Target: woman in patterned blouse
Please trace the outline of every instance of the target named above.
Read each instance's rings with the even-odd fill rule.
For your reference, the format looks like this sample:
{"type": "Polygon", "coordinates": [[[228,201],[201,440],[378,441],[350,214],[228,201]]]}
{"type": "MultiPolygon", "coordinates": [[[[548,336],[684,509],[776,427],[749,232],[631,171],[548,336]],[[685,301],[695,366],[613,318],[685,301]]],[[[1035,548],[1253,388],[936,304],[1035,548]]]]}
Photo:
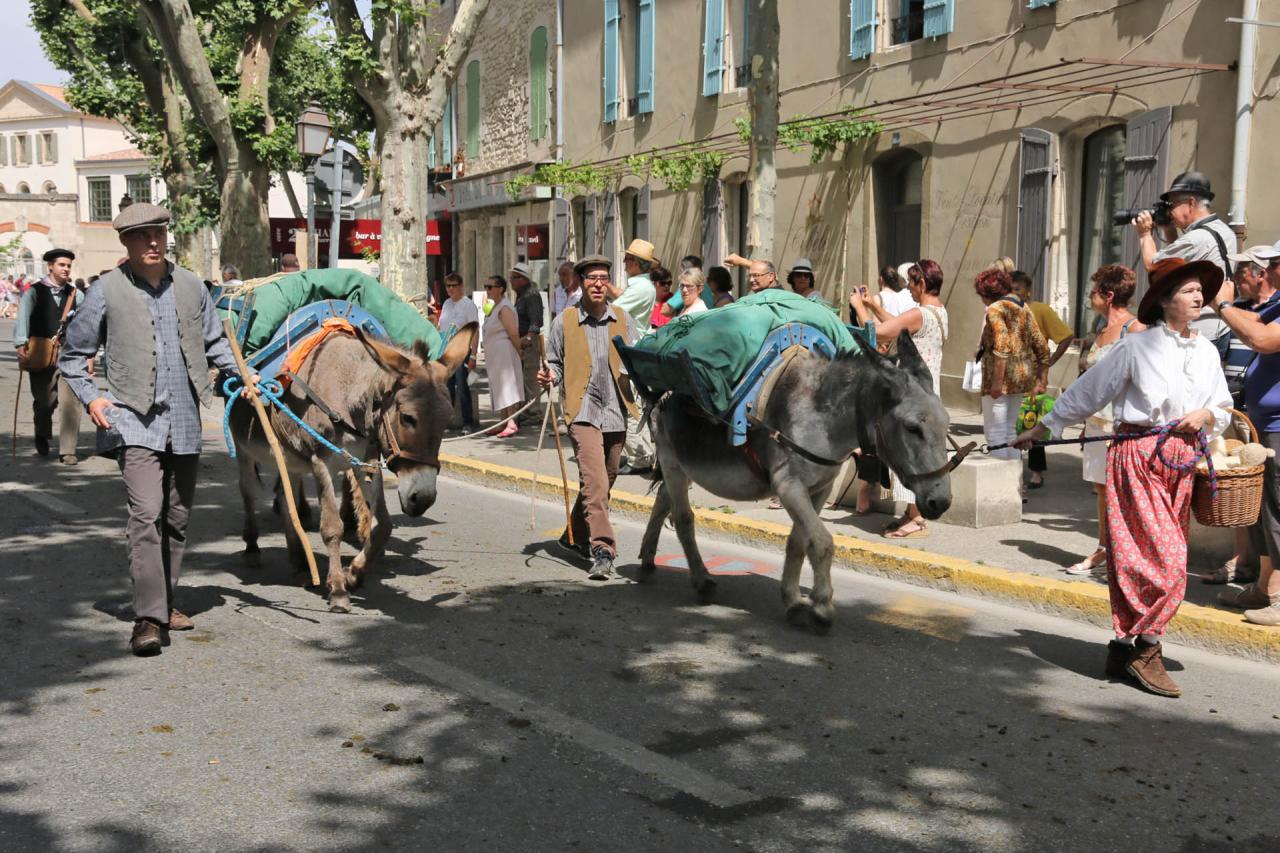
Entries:
{"type": "MultiPolygon", "coordinates": [[[[1012,280],[1005,271],[993,267],[982,272],[975,278],[975,290],[987,308],[979,353],[982,364],[982,404],[985,441],[991,445],[1005,444],[1014,440],[1017,434],[1016,425],[1024,394],[1041,394],[1046,387],[1050,353],[1045,339],[1038,327],[1031,311],[1022,300],[1012,294],[1012,280]]],[[[1021,459],[1020,451],[1013,448],[992,451],[993,458],[1021,459]]]]}

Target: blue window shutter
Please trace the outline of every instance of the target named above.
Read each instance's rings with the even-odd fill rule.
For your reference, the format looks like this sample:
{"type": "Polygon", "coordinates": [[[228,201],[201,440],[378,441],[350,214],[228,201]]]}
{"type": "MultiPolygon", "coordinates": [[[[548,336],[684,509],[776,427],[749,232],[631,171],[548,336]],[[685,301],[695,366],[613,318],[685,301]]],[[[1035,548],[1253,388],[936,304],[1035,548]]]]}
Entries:
{"type": "Polygon", "coordinates": [[[654,6],[655,0],[638,0],[637,40],[636,79],[637,114],[653,113],[654,56],[655,11],[654,6]]]}
{"type": "Polygon", "coordinates": [[[923,36],[927,38],[936,38],[952,32],[954,28],[955,0],[925,0],[923,7],[923,36]]]}
{"type": "Polygon", "coordinates": [[[705,36],[703,45],[704,77],[702,92],[704,96],[717,95],[721,92],[723,72],[724,17],[724,0],[706,0],[705,13],[705,36]]]}
{"type": "Polygon", "coordinates": [[[850,59],[859,60],[870,56],[874,50],[876,23],[876,0],[851,0],[850,9],[850,59]]]}
{"type": "Polygon", "coordinates": [[[1057,0],[1029,0],[1027,7],[1033,9],[1046,7],[1054,4],[1057,0]]]}
{"type": "Polygon", "coordinates": [[[434,170],[437,164],[437,136],[433,133],[428,140],[427,162],[428,168],[434,170]]]}
{"type": "Polygon", "coordinates": [[[613,123],[618,120],[618,72],[620,15],[619,10],[619,0],[604,0],[604,16],[603,75],[604,123],[613,123]]]}
{"type": "Polygon", "coordinates": [[[445,164],[451,167],[454,156],[454,133],[453,94],[452,89],[448,94],[441,124],[441,157],[445,164]]]}

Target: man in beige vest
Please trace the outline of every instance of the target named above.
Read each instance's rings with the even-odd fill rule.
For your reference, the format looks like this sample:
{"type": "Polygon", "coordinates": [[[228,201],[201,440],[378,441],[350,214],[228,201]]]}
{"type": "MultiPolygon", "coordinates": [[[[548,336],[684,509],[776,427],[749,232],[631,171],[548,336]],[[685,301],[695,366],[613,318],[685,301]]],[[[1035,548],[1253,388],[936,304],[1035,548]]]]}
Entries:
{"type": "MultiPolygon", "coordinates": [[[[570,307],[555,318],[550,331],[548,345],[548,367],[537,372],[538,382],[544,389],[563,383],[563,408],[571,439],[576,451],[580,481],[578,497],[570,516],[575,550],[592,560],[591,580],[607,580],[616,576],[613,564],[618,549],[607,509],[627,433],[627,417],[639,417],[629,383],[611,339],[619,335],[629,344],[636,339],[635,323],[627,312],[607,303],[611,277],[611,260],[601,256],[588,256],[576,264],[574,270],[583,282],[582,297],[577,306],[570,307]]],[[[560,537],[560,544],[568,546],[568,530],[560,537]]]]}

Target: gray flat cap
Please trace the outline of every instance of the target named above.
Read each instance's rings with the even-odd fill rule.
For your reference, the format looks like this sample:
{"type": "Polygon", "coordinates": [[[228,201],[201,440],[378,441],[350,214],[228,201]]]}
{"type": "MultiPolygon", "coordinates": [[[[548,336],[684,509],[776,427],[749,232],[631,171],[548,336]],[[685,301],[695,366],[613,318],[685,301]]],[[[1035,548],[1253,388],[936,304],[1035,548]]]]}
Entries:
{"type": "Polygon", "coordinates": [[[612,262],[609,258],[599,255],[589,255],[578,261],[574,266],[574,272],[580,276],[588,269],[595,266],[602,266],[607,270],[612,270],[612,262]]]}
{"type": "Polygon", "coordinates": [[[113,228],[120,234],[140,228],[159,226],[168,226],[171,221],[171,214],[168,209],[154,204],[138,202],[127,207],[119,213],[112,223],[113,228]]]}

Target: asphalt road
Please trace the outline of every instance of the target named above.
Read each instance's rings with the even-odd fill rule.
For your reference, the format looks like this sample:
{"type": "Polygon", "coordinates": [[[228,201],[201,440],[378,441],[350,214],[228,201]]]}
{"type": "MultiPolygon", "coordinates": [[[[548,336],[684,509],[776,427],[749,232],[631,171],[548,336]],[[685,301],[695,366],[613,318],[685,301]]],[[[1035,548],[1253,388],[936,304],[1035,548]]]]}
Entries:
{"type": "MultiPolygon", "coordinates": [[[[723,850],[1100,850],[1273,851],[1280,848],[1280,815],[1273,809],[1280,755],[1280,679],[1274,667],[1171,646],[1168,653],[1185,698],[1165,700],[1101,678],[1105,636],[1091,626],[836,569],[837,627],[824,637],[784,624],[775,577],[781,555],[706,538],[704,550],[725,574],[715,604],[697,604],[669,532],[660,551],[670,564],[650,584],[590,582],[554,548],[562,507],[525,498],[447,479],[438,504],[421,520],[398,515],[391,553],[345,615],[329,614],[319,595],[295,585],[284,565],[283,537],[264,503],[264,569],[241,566],[235,468],[208,429],[182,602],[199,626],[151,660],[128,656],[129,602],[121,485],[113,464],[97,458],[72,469],[34,458],[25,440],[0,481],[0,576],[8,582],[0,603],[0,850],[723,850]]],[[[641,528],[620,522],[624,572],[632,574],[641,528]]],[[[12,401],[13,370],[0,367],[0,398],[12,401]]]]}

